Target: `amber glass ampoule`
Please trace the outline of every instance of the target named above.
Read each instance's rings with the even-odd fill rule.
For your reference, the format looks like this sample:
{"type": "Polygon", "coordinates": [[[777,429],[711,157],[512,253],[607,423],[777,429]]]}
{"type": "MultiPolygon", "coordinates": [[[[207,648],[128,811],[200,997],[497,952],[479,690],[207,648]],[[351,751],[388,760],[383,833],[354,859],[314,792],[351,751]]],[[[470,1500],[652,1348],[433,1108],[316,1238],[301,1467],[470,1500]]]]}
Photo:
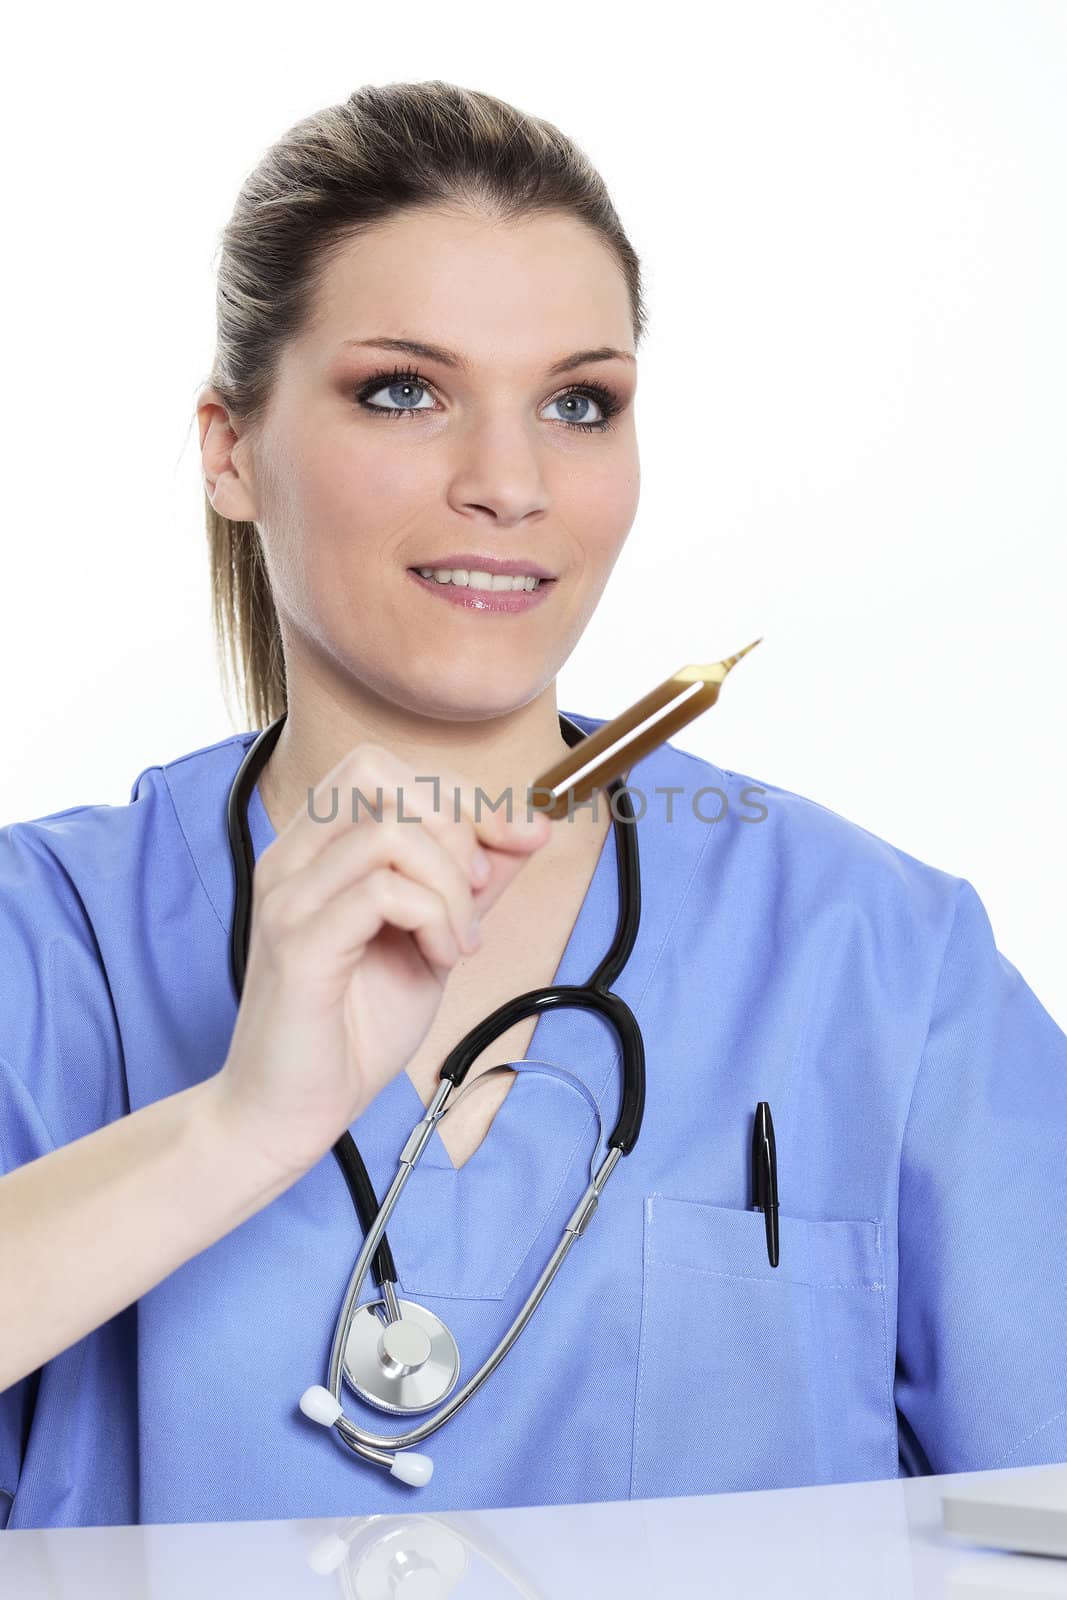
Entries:
{"type": "Polygon", "coordinates": [[[530,807],[554,820],[568,815],[570,809],[590,799],[592,794],[629,770],[636,762],[716,703],[720,686],[733,666],[761,640],[762,636],[737,653],[715,664],[685,666],[614,718],[580,742],[541,775],[530,788],[530,807]]]}

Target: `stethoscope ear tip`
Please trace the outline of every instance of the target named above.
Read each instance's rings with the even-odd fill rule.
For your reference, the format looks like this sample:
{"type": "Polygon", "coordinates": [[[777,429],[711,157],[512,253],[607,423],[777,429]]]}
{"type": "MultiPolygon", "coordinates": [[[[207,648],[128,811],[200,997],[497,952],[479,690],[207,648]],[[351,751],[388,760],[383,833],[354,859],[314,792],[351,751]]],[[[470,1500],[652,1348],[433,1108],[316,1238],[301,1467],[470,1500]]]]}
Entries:
{"type": "Polygon", "coordinates": [[[326,1427],[332,1427],[342,1414],[343,1408],[337,1399],[323,1385],[312,1385],[300,1397],[299,1405],[301,1412],[310,1419],[326,1427]]]}
{"type": "MultiPolygon", "coordinates": [[[[325,1427],[332,1427],[343,1414],[343,1407],[330,1391],[321,1385],[313,1385],[304,1391],[299,1400],[299,1408],[305,1416],[325,1427]]],[[[395,1452],[389,1470],[390,1474],[403,1482],[415,1487],[421,1487],[428,1483],[433,1473],[433,1461],[428,1455],[408,1450],[395,1452]]]]}
{"type": "Polygon", "coordinates": [[[429,1482],[433,1472],[433,1460],[426,1455],[410,1451],[400,1451],[395,1454],[393,1463],[389,1470],[392,1475],[401,1481],[419,1488],[429,1482]]]}

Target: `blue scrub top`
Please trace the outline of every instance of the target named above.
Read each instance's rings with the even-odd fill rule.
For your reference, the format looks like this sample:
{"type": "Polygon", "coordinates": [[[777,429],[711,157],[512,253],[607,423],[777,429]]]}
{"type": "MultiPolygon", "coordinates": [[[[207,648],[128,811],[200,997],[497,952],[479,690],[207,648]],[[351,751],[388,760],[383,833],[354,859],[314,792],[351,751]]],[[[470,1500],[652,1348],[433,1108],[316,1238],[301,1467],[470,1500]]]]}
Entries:
{"type": "MultiPolygon", "coordinates": [[[[333,1327],[359,1244],[358,1224],[339,1168],[329,1152],[290,1189],[104,1325],[0,1396],[0,1522],[11,1528],[450,1510],[735,1491],[1067,1460],[1067,1039],[996,944],[984,906],[969,882],[927,865],[815,802],[664,745],[630,769],[642,870],[642,924],[617,988],[643,1027],[648,1083],[643,1133],[517,1344],[476,1396],[422,1447],[436,1462],[430,1485],[415,1491],[363,1461],[298,1411],[301,1391],[324,1380],[333,1327]],[[750,1209],[750,1141],[755,1105],[771,1102],[779,1170],[781,1265],[769,1266],[762,1213],[750,1209]]],[[[125,806],[86,805],[0,830],[0,1170],[7,1170],[215,1073],[224,1062],[236,1015],[227,950],[234,890],[225,827],[226,794],[253,735],[245,732],[141,773],[125,806]]],[[[557,1075],[520,1072],[480,1148],[457,1171],[436,1133],[389,1226],[402,1292],[441,1314],[459,1339],[463,1382],[492,1349],[538,1276],[588,1179],[597,1123],[586,1097],[557,1075]]],[[[613,1126],[619,1103],[618,1044],[599,1015],[554,1009],[540,1017],[527,1055],[577,1075],[613,1126]]],[[[610,829],[555,980],[585,982],[606,952],[617,922],[616,837],[610,829]]],[[[352,1127],[380,1195],[423,1103],[402,1071],[352,1127]]],[[[345,1390],[346,1411],[377,1433],[411,1426],[368,1408],[345,1390]]],[[[257,856],[274,836],[257,789],[249,813],[257,856]]],[[[588,732],[604,720],[570,714],[588,732]]]]}

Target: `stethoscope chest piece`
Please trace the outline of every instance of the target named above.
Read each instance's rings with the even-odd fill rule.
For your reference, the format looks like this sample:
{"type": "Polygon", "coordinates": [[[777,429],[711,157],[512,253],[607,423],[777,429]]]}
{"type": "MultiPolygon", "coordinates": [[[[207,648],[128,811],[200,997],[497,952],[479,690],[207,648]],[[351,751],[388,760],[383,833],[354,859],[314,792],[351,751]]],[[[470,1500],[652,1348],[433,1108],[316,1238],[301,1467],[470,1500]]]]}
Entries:
{"type": "Polygon", "coordinates": [[[396,1414],[416,1413],[434,1407],[452,1391],[459,1376],[460,1360],[458,1345],[446,1325],[429,1310],[413,1302],[398,1300],[403,1320],[387,1322],[384,1301],[379,1300],[361,1305],[354,1314],[345,1349],[342,1370],[349,1387],[370,1404],[396,1414]]]}

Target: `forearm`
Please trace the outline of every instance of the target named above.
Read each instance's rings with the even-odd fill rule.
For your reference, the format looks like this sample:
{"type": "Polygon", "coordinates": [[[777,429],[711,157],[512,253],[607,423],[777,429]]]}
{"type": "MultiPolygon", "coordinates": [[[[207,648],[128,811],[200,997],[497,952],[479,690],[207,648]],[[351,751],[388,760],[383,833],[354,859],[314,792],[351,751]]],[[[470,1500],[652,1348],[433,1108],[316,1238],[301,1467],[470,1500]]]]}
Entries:
{"type": "Polygon", "coordinates": [[[276,1167],[249,1141],[242,1141],[224,1108],[213,1078],[139,1110],[0,1178],[0,1391],[32,1371],[125,1308],[177,1268],[268,1204],[301,1174],[276,1167]]]}

